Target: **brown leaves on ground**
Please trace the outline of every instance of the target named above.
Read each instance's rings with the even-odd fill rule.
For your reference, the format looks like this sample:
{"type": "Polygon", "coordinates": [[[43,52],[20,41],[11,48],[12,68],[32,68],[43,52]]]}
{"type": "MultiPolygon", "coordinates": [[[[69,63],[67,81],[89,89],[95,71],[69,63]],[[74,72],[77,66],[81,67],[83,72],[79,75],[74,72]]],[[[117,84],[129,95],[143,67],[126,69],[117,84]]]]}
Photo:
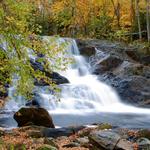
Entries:
{"type": "MultiPolygon", "coordinates": [[[[14,146],[14,149],[16,145],[24,146],[25,148],[25,150],[35,150],[43,145],[44,145],[44,137],[40,138],[33,138],[29,136],[27,131],[28,129],[27,130],[21,129],[23,130],[18,129],[14,129],[10,131],[11,132],[6,133],[2,136],[0,141],[2,141],[0,145],[1,146],[0,149],[5,150],[11,149],[9,148],[12,146],[14,146]]],[[[79,136],[75,134],[76,135],[73,135],[69,137],[60,137],[56,139],[56,144],[58,145],[59,149],[60,150],[88,150],[88,148],[80,147],[75,147],[71,148],[72,147],[67,148],[62,146],[69,144],[79,136]]]]}

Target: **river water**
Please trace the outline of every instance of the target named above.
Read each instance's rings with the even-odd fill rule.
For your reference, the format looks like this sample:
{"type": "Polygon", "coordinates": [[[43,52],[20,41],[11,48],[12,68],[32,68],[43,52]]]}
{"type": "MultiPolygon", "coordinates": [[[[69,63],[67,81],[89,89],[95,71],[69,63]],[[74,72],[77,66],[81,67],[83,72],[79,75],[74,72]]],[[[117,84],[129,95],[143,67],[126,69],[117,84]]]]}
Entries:
{"type": "MultiPolygon", "coordinates": [[[[47,87],[37,87],[36,90],[38,94],[37,99],[42,103],[41,105],[47,109],[52,116],[54,121],[55,125],[60,126],[81,125],[105,122],[110,123],[116,126],[130,128],[149,128],[150,124],[150,109],[138,108],[124,104],[121,101],[117,93],[113,88],[98,80],[98,77],[90,73],[90,67],[88,63],[85,58],[81,56],[75,40],[68,39],[70,44],[68,45],[67,50],[70,56],[74,58],[75,62],[74,64],[70,65],[66,71],[62,72],[59,71],[59,73],[67,78],[71,82],[67,84],[60,85],[61,91],[60,97],[60,101],[54,100],[54,96],[47,89],[47,87]]],[[[25,101],[20,97],[15,100],[13,96],[13,86],[10,90],[10,97],[12,97],[12,100],[8,102],[5,109],[11,111],[9,110],[15,111],[25,104],[25,101]]],[[[12,118],[12,115],[8,115],[7,124],[10,124],[10,126],[16,126],[16,124],[12,118]]],[[[2,119],[0,119],[0,122],[2,122],[2,119]]]]}

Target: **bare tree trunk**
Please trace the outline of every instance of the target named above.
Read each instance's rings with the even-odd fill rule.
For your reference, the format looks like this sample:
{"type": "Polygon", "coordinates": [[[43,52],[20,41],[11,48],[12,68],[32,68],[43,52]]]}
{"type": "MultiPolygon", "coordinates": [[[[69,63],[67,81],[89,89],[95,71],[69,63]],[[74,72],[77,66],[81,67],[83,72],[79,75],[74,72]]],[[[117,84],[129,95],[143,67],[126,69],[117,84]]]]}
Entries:
{"type": "Polygon", "coordinates": [[[141,28],[140,19],[139,6],[139,0],[135,0],[135,5],[136,11],[136,15],[138,23],[139,37],[140,40],[142,40],[142,35],[141,28]]]}
{"type": "Polygon", "coordinates": [[[146,14],[147,28],[147,34],[148,42],[150,42],[150,0],[146,0],[146,14]]]}
{"type": "Polygon", "coordinates": [[[118,0],[117,5],[116,7],[115,4],[114,0],[111,0],[112,4],[114,8],[114,13],[117,18],[117,25],[119,29],[120,27],[120,4],[118,0]]]}
{"type": "MultiPolygon", "coordinates": [[[[71,2],[72,10],[72,17],[73,19],[76,14],[76,0],[72,0],[71,2]]],[[[75,28],[76,24],[74,21],[72,23],[71,34],[74,38],[75,35],[75,31],[76,27],[75,28]]]]}
{"type": "Polygon", "coordinates": [[[130,0],[130,11],[131,9],[130,14],[131,25],[133,25],[133,23],[135,15],[134,4],[134,0],[130,0]]]}
{"type": "MultiPolygon", "coordinates": [[[[131,27],[133,27],[135,16],[134,2],[134,0],[130,0],[130,19],[131,27]]],[[[133,36],[131,34],[130,39],[131,37],[131,41],[133,41],[133,36]]]]}

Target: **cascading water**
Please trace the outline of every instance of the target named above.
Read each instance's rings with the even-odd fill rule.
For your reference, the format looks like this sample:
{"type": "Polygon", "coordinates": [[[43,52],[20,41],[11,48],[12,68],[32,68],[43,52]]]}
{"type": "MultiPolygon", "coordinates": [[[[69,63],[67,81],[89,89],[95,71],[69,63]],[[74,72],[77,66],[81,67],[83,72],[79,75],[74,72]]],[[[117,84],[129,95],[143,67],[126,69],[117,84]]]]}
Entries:
{"type": "MultiPolygon", "coordinates": [[[[60,97],[60,101],[56,101],[54,96],[49,91],[47,87],[36,87],[35,91],[39,95],[35,98],[40,101],[41,105],[47,109],[53,117],[53,119],[56,125],[66,126],[78,124],[85,124],[99,122],[99,121],[112,123],[116,125],[124,126],[128,121],[128,125],[129,124],[128,120],[132,118],[131,126],[126,125],[126,127],[134,127],[135,125],[141,127],[149,126],[150,122],[147,121],[149,117],[150,111],[149,109],[138,108],[131,106],[126,105],[121,102],[120,99],[114,89],[102,82],[98,80],[97,76],[91,74],[89,70],[90,66],[89,65],[84,57],[80,55],[77,45],[75,40],[69,39],[64,39],[70,42],[67,49],[69,55],[73,57],[75,61],[75,63],[69,66],[67,70],[63,72],[58,72],[67,78],[71,82],[68,84],[64,84],[60,85],[61,90],[60,97]]],[[[10,92],[11,96],[13,102],[14,98],[12,92],[10,92]]],[[[15,105],[14,103],[7,103],[10,105],[15,105]]],[[[16,104],[19,110],[20,105],[16,104]]],[[[9,90],[12,91],[13,88],[9,90]]],[[[12,107],[16,109],[15,106],[12,107]]],[[[24,99],[23,102],[24,104],[24,99]]]]}
{"type": "Polygon", "coordinates": [[[69,49],[71,54],[75,60],[75,63],[70,66],[65,72],[60,72],[60,75],[61,74],[69,79],[70,83],[61,85],[60,88],[62,89],[61,94],[60,100],[59,102],[51,100],[49,100],[51,96],[47,93],[40,93],[41,97],[42,97],[43,101],[47,101],[46,106],[50,113],[61,114],[65,113],[68,114],[83,114],[89,112],[105,112],[134,113],[140,113],[138,114],[145,113],[150,113],[150,109],[142,109],[122,104],[117,94],[114,90],[114,89],[102,82],[97,79],[97,76],[91,74],[89,70],[89,64],[88,64],[83,56],[81,56],[79,51],[75,40],[71,40],[70,44],[68,48],[69,49]]]}

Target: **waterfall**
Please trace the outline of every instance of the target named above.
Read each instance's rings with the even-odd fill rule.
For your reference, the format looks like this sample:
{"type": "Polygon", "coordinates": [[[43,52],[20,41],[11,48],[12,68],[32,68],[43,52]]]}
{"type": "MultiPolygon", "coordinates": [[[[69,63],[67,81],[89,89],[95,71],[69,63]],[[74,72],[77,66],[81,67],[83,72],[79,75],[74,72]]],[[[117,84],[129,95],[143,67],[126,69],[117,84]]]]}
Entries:
{"type": "Polygon", "coordinates": [[[54,98],[51,94],[47,93],[46,94],[44,89],[41,93],[39,92],[40,97],[43,99],[44,106],[48,109],[51,114],[72,114],[70,113],[77,114],[83,114],[89,112],[103,112],[124,113],[140,113],[138,114],[147,113],[145,114],[150,113],[149,109],[136,108],[136,107],[126,105],[122,103],[119,97],[116,92],[113,88],[98,80],[98,78],[96,75],[92,75],[89,70],[89,64],[83,56],[81,56],[77,45],[75,40],[69,39],[67,39],[70,43],[67,49],[68,51],[69,49],[70,55],[74,58],[75,62],[75,63],[70,65],[67,70],[63,72],[59,72],[59,73],[67,78],[70,82],[71,83],[67,84],[60,85],[61,90],[60,101],[56,101],[52,99],[54,98]]]}
{"type": "MultiPolygon", "coordinates": [[[[148,109],[138,108],[124,104],[121,101],[115,90],[111,87],[104,83],[99,80],[97,76],[90,73],[89,68],[90,68],[89,64],[83,56],[81,56],[77,45],[75,40],[71,39],[66,39],[60,38],[62,39],[58,39],[58,43],[63,41],[65,40],[69,43],[66,50],[68,51],[68,55],[69,55],[74,58],[75,62],[75,63],[71,64],[66,71],[57,71],[62,75],[64,76],[71,82],[67,84],[63,84],[59,86],[61,90],[60,96],[60,100],[55,97],[52,93],[49,92],[48,87],[36,87],[35,90],[38,96],[36,97],[40,102],[41,106],[46,108],[51,114],[83,114],[89,112],[89,113],[94,112],[94,113],[99,112],[123,113],[148,114],[149,114],[150,110],[148,109]]],[[[11,101],[7,103],[6,108],[10,110],[12,108],[17,109],[21,106],[25,104],[25,100],[21,97],[14,97],[13,94],[14,87],[10,88],[9,96],[10,96],[12,100],[11,101]]],[[[30,50],[29,49],[29,54],[31,57],[31,59],[35,59],[34,53],[30,50]]],[[[50,39],[46,37],[45,37],[43,38],[48,40],[50,39]]]]}

